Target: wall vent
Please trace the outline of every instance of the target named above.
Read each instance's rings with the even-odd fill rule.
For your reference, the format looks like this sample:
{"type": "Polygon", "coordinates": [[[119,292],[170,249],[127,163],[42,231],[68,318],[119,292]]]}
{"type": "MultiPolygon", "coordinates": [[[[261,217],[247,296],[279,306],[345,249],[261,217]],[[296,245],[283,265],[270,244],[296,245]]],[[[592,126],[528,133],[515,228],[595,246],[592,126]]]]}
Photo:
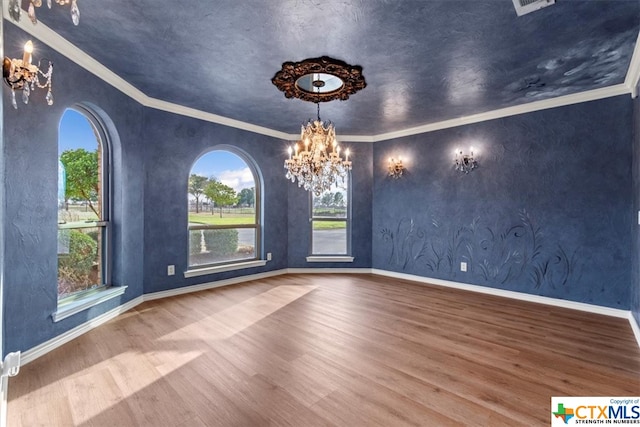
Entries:
{"type": "Polygon", "coordinates": [[[517,14],[519,16],[532,12],[536,11],[545,7],[555,4],[555,0],[512,0],[517,14]]]}

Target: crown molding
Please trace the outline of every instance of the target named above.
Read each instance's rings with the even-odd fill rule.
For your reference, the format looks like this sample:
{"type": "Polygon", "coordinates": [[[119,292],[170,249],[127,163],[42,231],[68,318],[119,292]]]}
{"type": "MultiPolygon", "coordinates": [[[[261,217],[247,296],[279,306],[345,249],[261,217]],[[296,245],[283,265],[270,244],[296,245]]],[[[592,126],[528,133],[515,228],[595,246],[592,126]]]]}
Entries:
{"type": "Polygon", "coordinates": [[[146,102],[142,105],[152,108],[205,121],[219,124],[251,132],[285,140],[298,140],[300,135],[291,134],[233,119],[199,110],[150,97],[146,97],[146,102]]]}
{"type": "Polygon", "coordinates": [[[138,102],[144,104],[146,98],[148,98],[145,94],[84,52],[44,24],[40,20],[35,26],[30,22],[26,16],[27,12],[23,10],[23,16],[21,21],[17,22],[10,19],[8,10],[9,0],[2,0],[3,6],[3,16],[5,20],[38,39],[42,43],[47,45],[83,68],[138,102]]]}
{"type": "MultiPolygon", "coordinates": [[[[173,103],[150,97],[90,56],[41,22],[34,26],[26,17],[17,23],[8,17],[8,0],[2,0],[4,19],[36,38],[80,66],[144,106],[176,114],[289,141],[299,140],[299,135],[287,133],[173,103]]],[[[418,126],[402,130],[374,135],[340,135],[339,139],[344,142],[377,142],[425,133],[501,118],[580,103],[626,94],[630,94],[635,97],[640,77],[640,33],[624,83],[607,87],[519,105],[418,126]]]]}
{"type": "Polygon", "coordinates": [[[379,134],[372,137],[373,142],[377,142],[445,129],[501,118],[543,110],[601,99],[630,93],[631,92],[625,84],[620,84],[611,86],[558,97],[519,105],[472,115],[419,126],[399,131],[379,134]]]}
{"type": "Polygon", "coordinates": [[[286,140],[297,139],[295,135],[291,135],[286,133],[199,110],[150,97],[138,89],[48,27],[40,21],[34,26],[25,16],[18,23],[8,17],[8,0],[2,0],[4,19],[31,35],[94,75],[144,106],[176,114],[206,121],[286,140]]]}
{"type": "Polygon", "coordinates": [[[640,33],[639,34],[635,46],[634,50],[627,73],[624,84],[630,91],[634,99],[638,94],[637,92],[640,79],[640,33]]]}
{"type": "Polygon", "coordinates": [[[338,135],[341,142],[378,142],[420,134],[476,123],[501,118],[585,102],[631,93],[631,89],[623,83],[616,85],[577,93],[518,105],[476,114],[418,126],[401,130],[369,136],[357,135],[338,135]]]}

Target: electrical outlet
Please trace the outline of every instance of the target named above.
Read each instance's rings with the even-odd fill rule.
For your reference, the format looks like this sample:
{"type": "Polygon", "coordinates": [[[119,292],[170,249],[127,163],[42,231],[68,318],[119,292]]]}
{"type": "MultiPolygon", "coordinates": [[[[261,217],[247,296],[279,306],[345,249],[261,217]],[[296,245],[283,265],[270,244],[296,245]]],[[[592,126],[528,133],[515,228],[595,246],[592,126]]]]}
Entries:
{"type": "Polygon", "coordinates": [[[170,276],[176,275],[175,274],[175,266],[173,265],[168,265],[167,268],[167,275],[170,276]]]}
{"type": "Polygon", "coordinates": [[[461,262],[460,265],[460,270],[463,272],[467,272],[467,263],[465,262],[461,262]]]}
{"type": "Polygon", "coordinates": [[[272,254],[273,253],[269,252],[267,254],[267,261],[271,261],[272,259],[272,254]]]}

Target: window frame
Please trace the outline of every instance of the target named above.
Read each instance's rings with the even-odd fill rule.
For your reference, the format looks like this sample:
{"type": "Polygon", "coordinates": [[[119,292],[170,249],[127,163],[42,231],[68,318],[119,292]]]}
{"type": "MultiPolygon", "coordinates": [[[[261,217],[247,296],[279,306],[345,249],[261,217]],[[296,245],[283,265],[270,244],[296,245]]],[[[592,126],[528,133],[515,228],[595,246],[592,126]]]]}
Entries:
{"type": "Polygon", "coordinates": [[[312,262],[330,261],[341,262],[347,261],[348,262],[353,261],[352,252],[351,232],[352,228],[352,190],[351,171],[348,171],[345,181],[347,187],[346,196],[347,206],[346,213],[346,217],[342,218],[332,217],[314,216],[314,195],[313,191],[309,191],[309,231],[310,235],[309,242],[309,248],[307,261],[312,262]],[[314,230],[313,225],[314,221],[346,222],[346,253],[324,254],[318,254],[313,252],[313,240],[314,230]]]}
{"type": "MultiPolygon", "coordinates": [[[[232,154],[241,159],[251,172],[253,177],[254,199],[254,224],[238,224],[226,225],[204,224],[190,225],[188,219],[189,211],[187,211],[187,271],[184,272],[185,277],[191,277],[219,272],[265,265],[267,262],[263,261],[262,236],[263,232],[262,219],[262,182],[260,173],[252,158],[243,152],[232,146],[222,145],[218,145],[199,155],[193,163],[189,172],[188,177],[192,174],[193,167],[202,157],[218,151],[232,154]],[[190,232],[196,230],[223,230],[225,229],[254,229],[255,241],[254,252],[254,256],[250,258],[243,258],[231,260],[192,265],[191,262],[191,254],[189,241],[190,237],[190,232]]],[[[188,200],[189,194],[187,189],[187,198],[188,200]]]]}
{"type": "MultiPolygon", "coordinates": [[[[84,116],[96,133],[100,149],[99,170],[100,188],[99,201],[101,218],[97,221],[90,221],[70,223],[62,222],[57,222],[57,230],[67,229],[76,230],[87,228],[98,228],[101,232],[101,254],[100,283],[90,288],[73,293],[57,299],[58,310],[54,315],[54,321],[58,312],[60,320],[76,312],[66,315],[61,310],[82,306],[84,301],[90,299],[101,299],[95,296],[105,291],[112,285],[112,228],[111,224],[112,210],[112,173],[111,142],[105,125],[98,115],[89,109],[80,105],[75,105],[66,108],[60,120],[62,120],[67,110],[72,110],[84,116]]],[[[127,287],[122,287],[114,296],[122,294],[127,287]]]]}

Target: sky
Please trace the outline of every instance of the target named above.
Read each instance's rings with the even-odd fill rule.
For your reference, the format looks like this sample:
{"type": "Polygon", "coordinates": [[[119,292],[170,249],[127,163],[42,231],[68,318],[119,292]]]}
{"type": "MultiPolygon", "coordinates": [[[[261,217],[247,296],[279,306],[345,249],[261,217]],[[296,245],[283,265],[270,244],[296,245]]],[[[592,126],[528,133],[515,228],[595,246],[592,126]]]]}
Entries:
{"type": "Polygon", "coordinates": [[[193,166],[191,173],[208,177],[214,177],[219,181],[232,188],[237,192],[245,188],[255,187],[253,174],[247,165],[241,158],[234,154],[227,151],[220,151],[216,150],[206,153],[197,160],[193,166]]]}
{"type": "Polygon", "coordinates": [[[58,151],[59,156],[65,150],[70,149],[83,148],[88,151],[95,151],[97,148],[97,141],[93,131],[92,125],[89,121],[83,114],[71,109],[67,109],[64,114],[60,122],[59,128],[58,151]]]}
{"type": "MultiPolygon", "coordinates": [[[[200,157],[193,166],[191,173],[208,177],[214,177],[226,185],[231,186],[237,193],[244,188],[254,187],[254,178],[251,171],[243,160],[235,154],[225,151],[211,151],[200,157]]],[[[68,149],[83,148],[88,151],[95,151],[97,147],[97,142],[90,122],[83,114],[75,110],[67,109],[60,122],[59,128],[58,155],[68,149]]]]}

